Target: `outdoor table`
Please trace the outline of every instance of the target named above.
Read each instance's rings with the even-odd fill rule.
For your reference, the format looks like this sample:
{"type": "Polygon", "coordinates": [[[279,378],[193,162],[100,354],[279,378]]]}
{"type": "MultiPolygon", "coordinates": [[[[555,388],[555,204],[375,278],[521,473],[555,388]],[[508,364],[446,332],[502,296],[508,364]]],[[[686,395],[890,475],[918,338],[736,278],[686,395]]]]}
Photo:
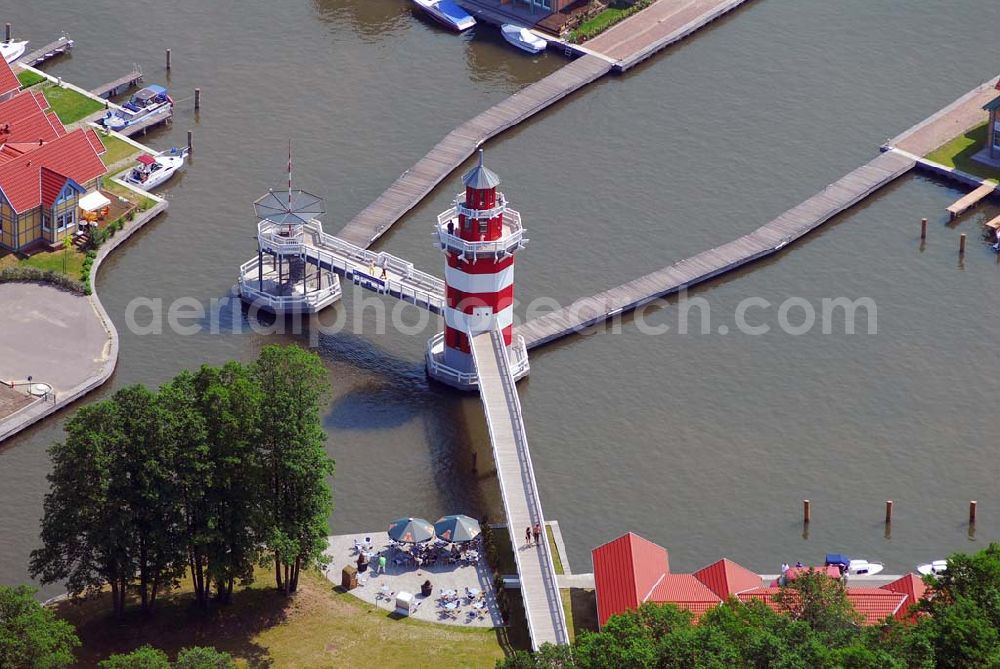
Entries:
{"type": "Polygon", "coordinates": [[[444,608],[448,610],[455,610],[458,606],[457,602],[453,601],[452,601],[445,604],[444,608]]]}
{"type": "Polygon", "coordinates": [[[467,591],[469,596],[473,598],[477,597],[480,595],[481,591],[477,588],[468,588],[467,591]]]}
{"type": "Polygon", "coordinates": [[[482,609],[486,606],[485,602],[481,601],[478,601],[473,604],[474,608],[478,609],[482,609]]]}
{"type": "Polygon", "coordinates": [[[451,589],[443,591],[441,592],[442,596],[446,598],[450,598],[455,597],[458,593],[454,590],[449,590],[451,589]]]}

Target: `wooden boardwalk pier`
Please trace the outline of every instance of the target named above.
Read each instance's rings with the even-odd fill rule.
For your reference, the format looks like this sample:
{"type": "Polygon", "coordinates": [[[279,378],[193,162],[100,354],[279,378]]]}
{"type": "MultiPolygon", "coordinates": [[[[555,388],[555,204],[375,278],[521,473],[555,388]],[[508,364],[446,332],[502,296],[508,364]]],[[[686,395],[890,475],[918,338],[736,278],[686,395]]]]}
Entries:
{"type": "Polygon", "coordinates": [[[714,21],[743,5],[750,0],[687,0],[680,2],[673,0],[662,0],[632,16],[592,39],[584,42],[584,46],[616,61],[614,68],[616,72],[628,71],[645,60],[703,28],[714,21]]]}
{"type": "Polygon", "coordinates": [[[140,67],[135,63],[131,72],[113,81],[104,84],[95,88],[90,91],[95,96],[108,99],[124,92],[133,87],[142,83],[143,79],[143,74],[140,67]]]}
{"type": "Polygon", "coordinates": [[[423,158],[403,174],[377,199],[351,220],[337,235],[344,240],[367,248],[477,150],[488,139],[521,122],[610,71],[611,64],[602,59],[594,57],[583,57],[537,82],[526,87],[452,131],[423,158]]]}
{"type": "Polygon", "coordinates": [[[657,299],[703,282],[778,251],[821,225],[907,172],[916,165],[913,159],[894,150],[881,154],[865,165],[856,169],[812,197],[756,230],[737,239],[593,296],[578,300],[568,306],[530,321],[516,328],[530,349],[582,330],[657,299]]]}
{"type": "Polygon", "coordinates": [[[993,183],[985,183],[947,207],[947,211],[951,219],[955,219],[978,204],[996,190],[997,185],[993,183]]]}
{"type": "Polygon", "coordinates": [[[523,546],[523,528],[538,526],[542,528],[546,526],[533,469],[518,396],[502,335],[498,329],[471,336],[470,341],[478,377],[478,386],[486,417],[495,464],[519,576],[520,588],[533,648],[537,650],[543,643],[569,644],[569,637],[565,613],[563,609],[551,552],[545,529],[538,546],[523,546]]]}
{"type": "Polygon", "coordinates": [[[63,34],[59,39],[40,48],[23,55],[17,62],[22,65],[34,67],[43,63],[55,57],[66,53],[75,46],[75,42],[67,35],[63,34]]]}

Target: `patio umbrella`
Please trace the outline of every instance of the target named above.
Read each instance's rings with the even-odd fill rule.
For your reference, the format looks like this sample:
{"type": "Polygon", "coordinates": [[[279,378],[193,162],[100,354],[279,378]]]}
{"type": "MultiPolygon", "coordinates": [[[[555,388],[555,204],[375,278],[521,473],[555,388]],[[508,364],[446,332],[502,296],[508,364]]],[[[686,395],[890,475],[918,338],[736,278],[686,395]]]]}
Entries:
{"type": "Polygon", "coordinates": [[[459,543],[471,541],[481,533],[480,524],[474,519],[465,515],[450,515],[440,518],[434,525],[434,529],[438,537],[443,541],[459,543]]]}
{"type": "Polygon", "coordinates": [[[397,520],[391,523],[388,528],[388,536],[395,541],[406,543],[420,543],[428,541],[435,537],[434,526],[428,521],[424,519],[411,517],[397,520]]]}

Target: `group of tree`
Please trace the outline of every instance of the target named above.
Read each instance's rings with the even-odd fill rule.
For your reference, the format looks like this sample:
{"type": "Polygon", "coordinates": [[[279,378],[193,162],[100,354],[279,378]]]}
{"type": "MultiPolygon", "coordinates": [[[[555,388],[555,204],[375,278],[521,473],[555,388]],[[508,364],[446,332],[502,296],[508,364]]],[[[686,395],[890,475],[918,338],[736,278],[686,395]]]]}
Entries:
{"type": "MultiPolygon", "coordinates": [[[[53,610],[40,604],[35,597],[35,590],[26,586],[14,587],[0,586],[0,669],[65,669],[74,663],[74,652],[81,644],[73,625],[57,617],[53,610]]],[[[180,650],[174,663],[161,651],[147,646],[127,654],[113,656],[99,663],[100,669],[235,669],[236,665],[230,655],[207,647],[194,647],[180,650]]]]}
{"type": "Polygon", "coordinates": [[[327,389],[325,369],[316,355],[296,347],[267,346],[251,364],[230,362],[220,367],[204,366],[195,372],[183,372],[154,392],[140,385],[121,388],[108,399],[83,407],[67,423],[65,440],[49,448],[53,465],[42,524],[42,547],[31,553],[30,572],[44,583],[64,583],[74,597],[110,588],[115,615],[122,616],[128,593],[136,593],[143,612],[152,610],[159,594],[177,586],[186,574],[191,577],[197,604],[207,608],[213,591],[220,602],[229,602],[235,583],[248,584],[253,578],[255,565],[273,565],[277,589],[286,594],[296,591],[300,570],[321,562],[333,500],[327,480],[333,473],[333,461],[326,455],[319,403],[327,389]]]}
{"type": "Polygon", "coordinates": [[[610,618],[599,632],[581,632],[570,647],[546,645],[537,653],[518,652],[497,664],[498,669],[996,669],[1000,668],[1000,544],[994,544],[973,555],[953,554],[946,573],[926,579],[930,589],[903,622],[889,618],[876,625],[866,625],[847,599],[843,584],[818,572],[804,574],[781,589],[775,597],[775,609],[759,601],[744,603],[732,598],[702,615],[696,624],[690,612],[670,604],[644,604],[637,610],[610,618]]]}

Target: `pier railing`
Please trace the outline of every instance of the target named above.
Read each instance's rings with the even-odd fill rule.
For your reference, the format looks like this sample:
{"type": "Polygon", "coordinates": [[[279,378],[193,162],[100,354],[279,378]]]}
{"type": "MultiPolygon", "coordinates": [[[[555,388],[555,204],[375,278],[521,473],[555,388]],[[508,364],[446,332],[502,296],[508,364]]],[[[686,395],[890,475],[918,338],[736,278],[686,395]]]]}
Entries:
{"type": "Polygon", "coordinates": [[[548,539],[544,516],[531,461],[521,407],[510,362],[508,358],[502,332],[495,327],[490,334],[494,353],[500,369],[500,376],[514,429],[517,455],[523,476],[526,482],[526,491],[529,503],[529,513],[533,524],[542,528],[542,549],[539,553],[542,566],[542,580],[546,598],[556,633],[557,643],[568,644],[570,640],[548,539]]]}

